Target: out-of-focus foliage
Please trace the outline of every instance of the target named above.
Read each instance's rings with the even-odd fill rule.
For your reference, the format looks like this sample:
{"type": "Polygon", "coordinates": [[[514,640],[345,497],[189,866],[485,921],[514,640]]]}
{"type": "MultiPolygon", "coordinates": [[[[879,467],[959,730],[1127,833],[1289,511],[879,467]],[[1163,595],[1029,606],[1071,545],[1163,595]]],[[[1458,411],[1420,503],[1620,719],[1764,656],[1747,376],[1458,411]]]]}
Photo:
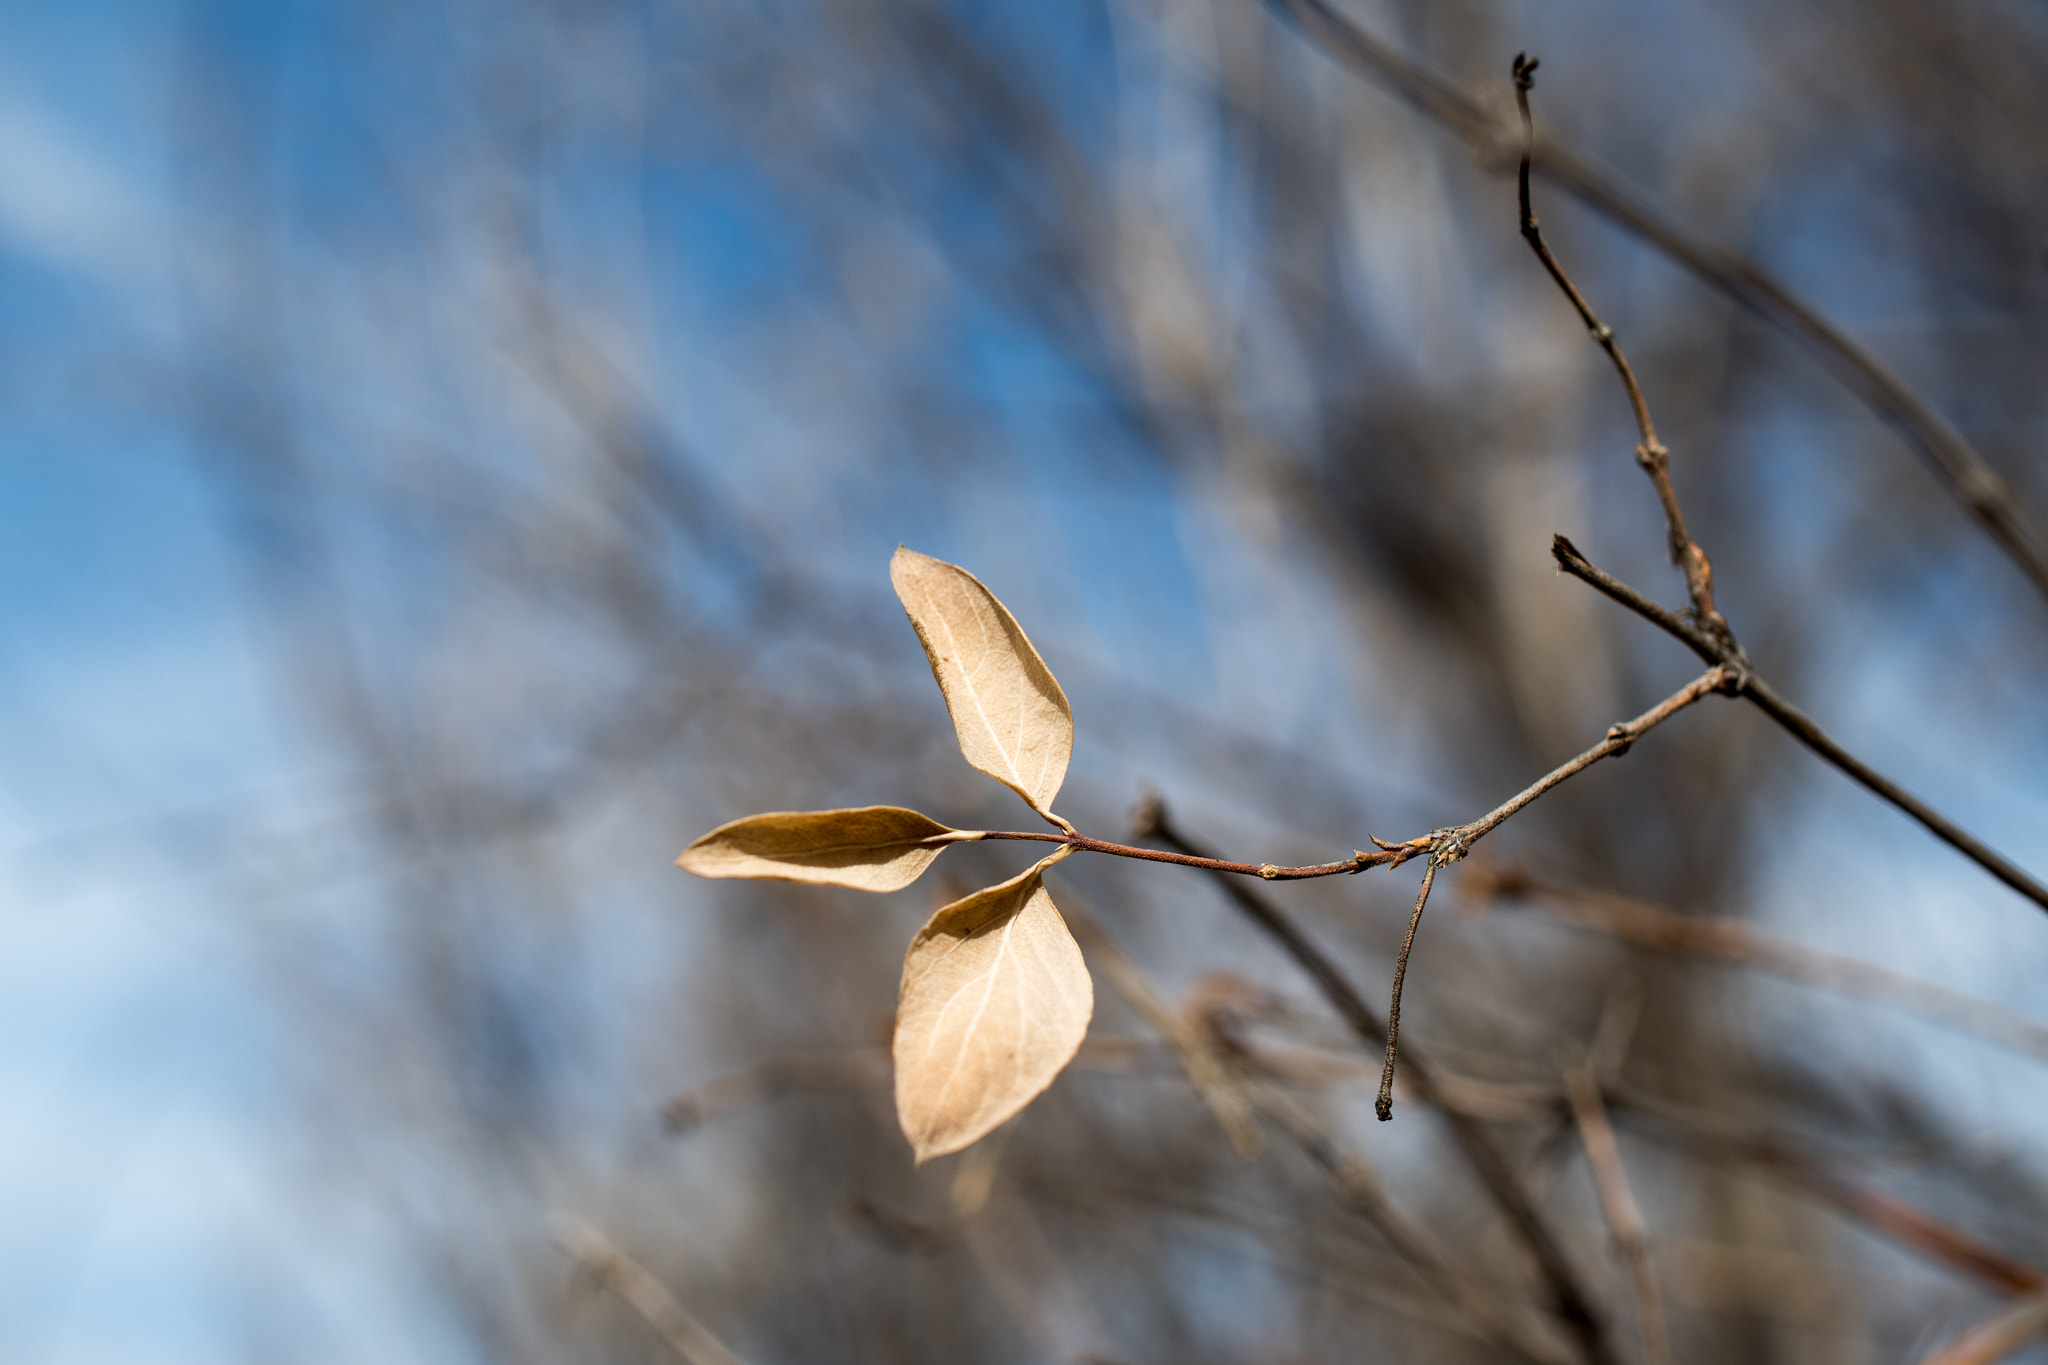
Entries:
{"type": "MultiPolygon", "coordinates": [[[[415,1314],[392,1328],[419,1359],[654,1360],[670,1346],[557,1242],[564,1219],[599,1229],[743,1361],[1483,1359],[1502,1354],[1277,1127],[1246,1161],[1135,1009],[1105,990],[1079,1063],[1019,1120],[961,1158],[913,1168],[881,1066],[902,946],[939,903],[1021,871],[1029,848],[969,843],[896,895],[685,878],[671,862],[696,833],[752,812],[902,802],[960,829],[1022,828],[1024,805],[963,767],[883,571],[901,542],[968,564],[1015,609],[1070,692],[1079,741],[1062,808],[1084,831],[1116,837],[1148,783],[1188,829],[1237,858],[1304,864],[1475,816],[1677,685],[1690,661],[1549,567],[1552,532],[1668,601],[1679,595],[1613,376],[1516,236],[1513,185],[1247,0],[497,3],[185,6],[163,89],[179,208],[177,329],[124,357],[217,488],[276,693],[347,790],[326,819],[256,823],[209,880],[246,934],[291,1086],[275,1139],[303,1155],[305,1227],[371,1226],[415,1314]]],[[[1633,1315],[1561,1097],[1559,1062],[1594,1053],[1611,1072],[1622,1153],[1643,1209],[1680,1360],[1896,1361],[1995,1308],[1991,1288],[1876,1234],[1754,1156],[1767,1137],[2032,1265],[2048,1266],[2039,1066],[1819,993],[1567,931],[1478,894],[1514,862],[1557,882],[1765,924],[2038,1011],[2048,923],[1734,706],[1711,703],[1543,799],[1488,842],[1494,868],[1447,871],[1411,968],[1405,1031],[1465,1081],[1631,1357],[1633,1315]]],[[[1360,21],[1505,108],[1513,52],[1542,55],[1537,113],[1707,234],[1782,276],[1922,388],[2037,506],[2046,505],[2048,33],[2020,4],[1456,4],[1361,4],[1360,21]]],[[[1803,354],[1569,203],[1541,201],[1550,240],[1633,353],[1727,611],[1767,673],[1854,748],[2036,871],[2048,866],[2048,610],[1876,420],[1803,354]]],[[[1218,1019],[1488,1297],[1536,1302],[1529,1268],[1426,1105],[1371,1123],[1373,1059],[1199,874],[1073,857],[1050,875],[1192,1019],[1218,1019]]],[[[1375,873],[1271,888],[1376,999],[1414,881],[1375,873]]],[[[320,1357],[318,1311],[279,1327],[251,1288],[252,1317],[320,1357]]]]}

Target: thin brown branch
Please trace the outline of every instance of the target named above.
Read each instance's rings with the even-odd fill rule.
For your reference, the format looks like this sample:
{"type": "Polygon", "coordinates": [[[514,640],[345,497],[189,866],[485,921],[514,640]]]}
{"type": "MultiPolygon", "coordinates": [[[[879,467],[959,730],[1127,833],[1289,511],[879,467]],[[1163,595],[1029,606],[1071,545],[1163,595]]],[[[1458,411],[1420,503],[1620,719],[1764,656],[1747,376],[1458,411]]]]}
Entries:
{"type": "MultiPolygon", "coordinates": [[[[1612,726],[1602,741],[1542,777],[1496,809],[1463,826],[1435,833],[1428,842],[1430,860],[1396,962],[1388,1015],[1386,1055],[1374,1111],[1381,1121],[1390,1121],[1402,989],[1410,953],[1438,868],[1465,857],[1477,841],[1548,791],[1603,758],[1622,755],[1644,733],[1708,695],[1729,690],[1737,680],[1736,670],[1720,664],[1636,719],[1612,726]]],[[[1395,848],[1394,864],[1412,855],[1406,851],[1425,841],[1417,840],[1395,848]]]]}
{"type": "MultiPolygon", "coordinates": [[[[2048,597],[2048,530],[2006,480],[1925,400],[1867,351],[1770,275],[1740,255],[1707,242],[1651,205],[1641,194],[1557,139],[1545,136],[1535,148],[1533,172],[1641,240],[1801,345],[1878,417],[1900,435],[1932,471],[1949,495],[1993,538],[2042,594],[2048,597]]],[[[1502,165],[1514,149],[1501,125],[1480,101],[1386,45],[1322,0],[1267,0],[1331,57],[1390,91],[1459,137],[1489,166],[1502,165]]]]}
{"type": "Polygon", "coordinates": [[[1652,1267],[1646,1232],[1600,1092],[1599,1083],[1590,1063],[1580,1062],[1564,1067],[1567,1095],[1592,1174],[1598,1199],[1613,1241],[1629,1273],[1647,1365],[1670,1365],[1671,1358],[1662,1300],[1652,1267]]]}
{"type": "Polygon", "coordinates": [[[1439,833],[1434,846],[1445,863],[1464,857],[1478,840],[1551,789],[1603,758],[1623,755],[1642,735],[1692,704],[1716,693],[1732,691],[1740,679],[1737,669],[1725,664],[1712,668],[1642,715],[1612,726],[1600,742],[1555,769],[1494,810],[1464,825],[1439,833]]]}
{"type": "Polygon", "coordinates": [[[614,1294],[644,1320],[662,1342],[684,1365],[742,1365],[739,1361],[698,1319],[682,1306],[659,1280],[595,1229],[579,1222],[568,1222],[557,1231],[556,1241],[598,1287],[614,1294]]]}
{"type": "Polygon", "coordinates": [[[1747,660],[1738,649],[1732,650],[1734,657],[1724,657],[1729,651],[1694,625],[1632,587],[1597,568],[1564,535],[1553,535],[1552,556],[1561,570],[1585,582],[1613,600],[1653,623],[1686,645],[1707,663],[1733,662],[1747,667],[1747,660]]]}
{"type": "Polygon", "coordinates": [[[1881,798],[1894,805],[2023,896],[2048,910],[2048,888],[1929,806],[1852,755],[1752,672],[1744,679],[1741,694],[1820,757],[1881,798]]]}
{"type": "Polygon", "coordinates": [[[1397,1058],[1401,997],[1406,968],[1421,918],[1424,912],[1436,873],[1442,864],[1433,856],[1428,863],[1397,959],[1388,1009],[1386,1052],[1375,1107],[1376,1117],[1383,1122],[1392,1119],[1392,1094],[1397,1058]]]}
{"type": "MultiPolygon", "coordinates": [[[[1489,1133],[1468,1114],[1445,1103],[1437,1092],[1432,1069],[1411,1044],[1406,1053],[1405,1079],[1418,1098],[1443,1112],[1463,1155],[1544,1280],[1555,1313],[1574,1334],[1582,1357],[1591,1365],[1614,1365],[1615,1359],[1600,1315],[1558,1242],[1489,1133]]],[[[1337,965],[1278,906],[1246,882],[1216,873],[1217,883],[1233,904],[1297,964],[1355,1035],[1370,1048],[1385,1047],[1387,1029],[1337,965]]],[[[1133,837],[1154,840],[1193,857],[1204,853],[1170,822],[1162,801],[1149,795],[1134,820],[1133,837]]]]}
{"type": "MultiPolygon", "coordinates": [[[[1898,1008],[2048,1062],[2048,1026],[2016,1011],[1857,959],[1797,944],[1728,920],[1678,913],[1620,897],[1563,886],[1516,872],[1493,872],[1485,889],[1500,897],[1532,896],[1541,904],[1543,913],[1565,924],[1609,934],[1633,946],[1655,952],[1696,957],[1774,974],[1847,995],[1898,1008]]],[[[1474,889],[1469,876],[1464,888],[1474,889]]]]}
{"type": "Polygon", "coordinates": [[[2029,1343],[2048,1335],[2048,1293],[2012,1304],[1997,1315],[1946,1340],[1921,1360],[1920,1365],[1994,1365],[2029,1343]]]}
{"type": "Polygon", "coordinates": [[[1816,753],[1873,792],[1905,812],[2009,886],[2048,910],[2048,889],[1844,749],[1756,675],[1726,622],[1712,607],[1710,567],[1704,552],[1689,538],[1669,475],[1667,452],[1658,444],[1641,389],[1608,328],[1600,323],[1540,237],[1529,196],[1528,179],[1533,131],[1527,100],[1535,64],[1518,53],[1512,71],[1525,137],[1519,181],[1522,230],[1544,265],[1617,366],[1643,436],[1637,457],[1652,477],[1665,508],[1671,553],[1686,577],[1694,619],[1688,624],[1606,574],[1590,575],[1591,566],[1562,536],[1554,537],[1553,553],[1560,565],[1680,638],[1709,662],[1738,668],[1737,691],[1816,753]]]}
{"type": "Polygon", "coordinates": [[[1198,868],[1204,870],[1271,880],[1298,880],[1356,873],[1368,868],[1410,857],[1427,847],[1427,839],[1404,854],[1391,850],[1373,854],[1356,851],[1351,858],[1331,863],[1283,868],[1269,863],[1252,864],[1116,843],[1074,833],[1055,833],[1031,831],[990,831],[980,834],[983,840],[1009,840],[1058,843],[1083,851],[1198,868]]]}
{"type": "Polygon", "coordinates": [[[1470,823],[1392,844],[1368,835],[1380,852],[1355,851],[1350,859],[1331,863],[1294,867],[1238,862],[1177,850],[1161,850],[1103,840],[1079,834],[1030,831],[991,831],[980,833],[980,839],[1054,843],[1082,851],[1186,866],[1221,874],[1257,877],[1266,881],[1295,880],[1351,874],[1382,865],[1393,867],[1428,853],[1440,866],[1462,858],[1479,839],[1548,791],[1603,758],[1623,754],[1640,736],[1688,706],[1717,691],[1729,691],[1738,679],[1734,668],[1718,665],[1644,714],[1611,727],[1601,741],[1549,773],[1500,806],[1470,823]]]}
{"type": "Polygon", "coordinates": [[[1719,643],[1632,588],[1591,565],[1564,536],[1556,536],[1552,553],[1559,567],[1667,631],[1710,662],[1719,662],[1737,671],[1736,691],[1824,760],[1910,817],[2014,890],[2048,911],[2048,887],[1847,751],[1761,679],[1732,639],[1719,643]]]}
{"type": "Polygon", "coordinates": [[[1544,241],[1530,194],[1530,172],[1535,136],[1529,98],[1538,62],[1517,54],[1512,71],[1523,138],[1518,174],[1520,231],[1548,273],[1574,307],[1587,330],[1608,356],[1625,388],[1639,432],[1636,459],[1653,483],[1666,519],[1669,556],[1684,574],[1695,620],[1715,636],[1725,636],[1726,627],[1713,602],[1711,562],[1689,534],[1670,474],[1670,452],[1659,438],[1642,388],[1611,327],[1602,322],[1544,241]]]}

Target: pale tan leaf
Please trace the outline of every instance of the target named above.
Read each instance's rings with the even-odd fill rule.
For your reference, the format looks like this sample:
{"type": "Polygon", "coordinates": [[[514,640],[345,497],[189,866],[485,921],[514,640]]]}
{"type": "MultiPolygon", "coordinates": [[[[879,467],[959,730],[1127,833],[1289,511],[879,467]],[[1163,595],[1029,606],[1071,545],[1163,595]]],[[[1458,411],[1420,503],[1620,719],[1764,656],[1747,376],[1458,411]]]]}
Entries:
{"type": "Polygon", "coordinates": [[[1050,805],[1063,780],[1070,759],[1074,734],[1071,709],[1064,693],[1008,609],[973,576],[957,566],[899,547],[891,561],[891,579],[923,646],[954,723],[967,762],[1017,791],[1038,813],[1065,828],[1071,828],[1050,813],[1050,805]]]}
{"type": "Polygon", "coordinates": [[[893,1048],[898,1115],[919,1162],[966,1147],[1013,1115],[1048,1086],[1079,1049],[1093,1010],[1092,985],[1081,954],[1041,881],[1043,870],[1071,851],[1063,848],[1023,874],[940,909],[914,939],[906,955],[893,1048]]]}
{"type": "Polygon", "coordinates": [[[677,860],[679,866],[700,876],[716,878],[766,878],[843,886],[873,892],[895,891],[911,884],[950,843],[981,839],[982,831],[956,831],[913,810],[884,806],[809,812],[771,812],[730,822],[697,839],[677,860]]]}

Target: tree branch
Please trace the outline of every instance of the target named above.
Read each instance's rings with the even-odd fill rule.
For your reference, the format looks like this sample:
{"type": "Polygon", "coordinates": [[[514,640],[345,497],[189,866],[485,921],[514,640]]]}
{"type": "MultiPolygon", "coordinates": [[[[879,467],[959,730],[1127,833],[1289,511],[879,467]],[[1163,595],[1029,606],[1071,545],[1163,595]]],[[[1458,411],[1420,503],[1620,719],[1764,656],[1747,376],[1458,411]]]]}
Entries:
{"type": "Polygon", "coordinates": [[[1719,664],[1643,715],[1612,726],[1600,742],[1552,771],[1496,809],[1467,824],[1392,844],[1368,835],[1380,852],[1355,851],[1349,860],[1296,867],[1238,862],[1177,850],[1168,851],[1112,842],[1080,834],[1031,831],[989,831],[980,833],[980,839],[1054,843],[1082,851],[1190,867],[1228,875],[1251,876],[1270,881],[1307,879],[1351,874],[1382,865],[1392,867],[1428,853],[1439,867],[1463,858],[1479,839],[1554,787],[1603,758],[1622,754],[1643,734],[1686,707],[1715,692],[1732,690],[1737,680],[1737,670],[1719,664]]]}
{"type": "MultiPolygon", "coordinates": [[[[2048,598],[2048,530],[2005,480],[1927,401],[1879,362],[1877,358],[1749,260],[1703,240],[1652,206],[1643,196],[1560,141],[1546,136],[1535,149],[1533,172],[1659,252],[1802,346],[1915,451],[1955,502],[1995,540],[2039,592],[2048,598]]],[[[1503,164],[1512,144],[1481,102],[1388,46],[1321,0],[1267,0],[1333,59],[1385,88],[1458,136],[1489,166],[1503,164]]]]}
{"type": "Polygon", "coordinates": [[[1531,160],[1535,139],[1529,96],[1538,62],[1518,53],[1511,68],[1524,139],[1517,173],[1521,234],[1579,315],[1583,324],[1611,361],[1626,390],[1639,431],[1636,459],[1653,483],[1666,519],[1669,555],[1685,576],[1694,619],[1717,638],[1726,638],[1726,625],[1713,603],[1711,562],[1688,532],[1670,475],[1670,452],[1659,439],[1642,389],[1611,328],[1599,319],[1543,240],[1530,193],[1531,160]]]}
{"type": "Polygon", "coordinates": [[[1437,871],[1442,864],[1434,855],[1427,866],[1397,959],[1388,1010],[1386,1051],[1379,1088],[1375,1102],[1375,1113],[1380,1122],[1390,1121],[1392,1117],[1392,1094],[1397,1058],[1400,1006],[1405,972],[1414,941],[1437,871]]]}
{"type": "Polygon", "coordinates": [[[1720,643],[1653,601],[1590,564],[1565,537],[1556,536],[1552,553],[1560,568],[1667,631],[1710,662],[1720,662],[1736,671],[1735,693],[1745,698],[1824,760],[1907,815],[2021,895],[2048,911],[2048,887],[1847,751],[1760,678],[1732,637],[1720,643]]]}
{"type": "Polygon", "coordinates": [[[1668,472],[1668,453],[1657,442],[1646,402],[1625,357],[1540,237],[1529,196],[1530,145],[1534,135],[1528,100],[1536,63],[1518,53],[1511,69],[1525,138],[1520,165],[1519,198],[1522,232],[1547,270],[1616,365],[1643,436],[1637,457],[1654,481],[1665,508],[1672,557],[1686,577],[1694,620],[1687,622],[1594,567],[1562,536],[1554,537],[1553,554],[1560,566],[1677,637],[1708,662],[1736,667],[1739,677],[1733,690],[1743,695],[1808,747],[1873,792],[1901,809],[2015,890],[2048,910],[2048,889],[1848,752],[1758,677],[1725,620],[1712,607],[1710,566],[1704,553],[1688,534],[1668,472]]]}
{"type": "MultiPolygon", "coordinates": [[[[1441,1111],[1470,1166],[1545,1280],[1555,1313],[1571,1330],[1588,1365],[1617,1365],[1601,1317],[1557,1241],[1507,1161],[1484,1128],[1469,1115],[1447,1104],[1437,1091],[1432,1070],[1410,1044],[1406,1059],[1405,1079],[1418,1098],[1441,1111]]],[[[1301,968],[1355,1035],[1369,1047],[1384,1047],[1389,1032],[1341,970],[1276,904],[1245,882],[1216,871],[1217,884],[1236,907],[1275,942],[1301,968]]],[[[1170,820],[1159,797],[1149,794],[1134,819],[1133,837],[1154,840],[1189,856],[1205,856],[1170,820]]]]}

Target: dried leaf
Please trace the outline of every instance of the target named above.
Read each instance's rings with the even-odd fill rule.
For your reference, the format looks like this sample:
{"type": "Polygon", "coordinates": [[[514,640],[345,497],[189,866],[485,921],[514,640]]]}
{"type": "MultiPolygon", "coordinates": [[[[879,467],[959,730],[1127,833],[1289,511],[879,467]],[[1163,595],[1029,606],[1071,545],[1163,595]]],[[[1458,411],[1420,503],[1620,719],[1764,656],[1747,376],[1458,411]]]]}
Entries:
{"type": "Polygon", "coordinates": [[[895,891],[911,884],[950,843],[981,839],[982,831],[956,831],[913,810],[884,806],[809,812],[775,812],[752,816],[720,826],[693,843],[677,860],[679,866],[700,876],[716,878],[767,878],[842,886],[873,892],[895,891]]]}
{"type": "Polygon", "coordinates": [[[1074,742],[1072,713],[1065,694],[1009,611],[973,576],[957,566],[899,547],[891,562],[891,579],[925,650],[969,764],[1016,790],[1039,814],[1068,829],[1050,810],[1050,803],[1062,784],[1074,742]]]}
{"type": "Polygon", "coordinates": [[[919,1162],[962,1149],[1001,1124],[1047,1087],[1078,1050],[1092,1014],[1093,990],[1081,953],[1041,882],[1043,870],[1070,851],[1064,848],[1018,876],[940,909],[915,938],[906,956],[893,1048],[898,1116],[919,1162]]]}

